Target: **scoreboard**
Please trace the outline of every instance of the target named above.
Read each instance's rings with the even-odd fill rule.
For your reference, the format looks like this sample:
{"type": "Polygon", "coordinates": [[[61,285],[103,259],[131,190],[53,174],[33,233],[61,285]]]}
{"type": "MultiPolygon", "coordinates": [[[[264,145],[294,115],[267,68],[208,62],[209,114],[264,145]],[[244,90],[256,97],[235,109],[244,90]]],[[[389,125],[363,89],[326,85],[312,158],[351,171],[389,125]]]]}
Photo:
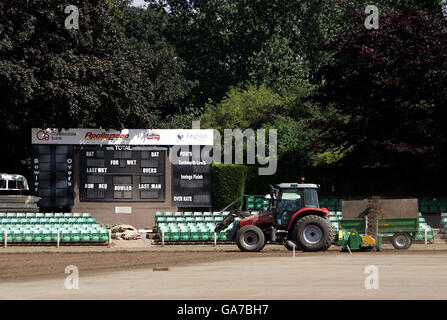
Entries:
{"type": "Polygon", "coordinates": [[[132,213],[138,219],[146,219],[147,212],[164,209],[171,210],[178,208],[200,208],[213,206],[211,196],[212,191],[211,160],[200,158],[208,152],[203,148],[213,146],[214,141],[213,130],[207,129],[134,129],[111,130],[82,128],[63,129],[47,128],[32,128],[31,139],[33,146],[32,164],[33,176],[32,186],[36,195],[42,198],[39,203],[39,207],[52,209],[63,207],[73,210],[89,210],[93,208],[99,212],[132,213]]]}
{"type": "Polygon", "coordinates": [[[172,204],[179,207],[211,207],[211,162],[205,160],[201,158],[201,148],[192,148],[192,151],[186,151],[177,150],[177,154],[176,161],[173,165],[172,172],[172,204]]]}
{"type": "Polygon", "coordinates": [[[109,147],[83,147],[80,151],[80,201],[112,201],[116,202],[137,201],[165,201],[165,166],[166,150],[158,148],[146,147],[118,146],[111,146],[109,147]]]}
{"type": "Polygon", "coordinates": [[[44,207],[68,207],[73,205],[73,177],[74,173],[73,162],[73,146],[57,145],[34,145],[33,148],[32,162],[33,176],[32,186],[34,194],[42,198],[39,202],[39,206],[44,207]]]}

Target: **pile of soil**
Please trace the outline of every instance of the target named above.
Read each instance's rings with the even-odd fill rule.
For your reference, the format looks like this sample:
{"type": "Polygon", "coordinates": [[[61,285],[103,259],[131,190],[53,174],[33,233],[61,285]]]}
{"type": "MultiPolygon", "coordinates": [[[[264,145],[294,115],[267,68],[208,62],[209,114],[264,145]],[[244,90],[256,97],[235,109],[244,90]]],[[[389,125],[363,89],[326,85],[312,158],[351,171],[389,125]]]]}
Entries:
{"type": "Polygon", "coordinates": [[[368,223],[367,234],[377,239],[378,231],[378,221],[382,216],[382,212],[379,203],[380,197],[374,196],[369,199],[368,200],[367,215],[368,219],[368,223]]]}

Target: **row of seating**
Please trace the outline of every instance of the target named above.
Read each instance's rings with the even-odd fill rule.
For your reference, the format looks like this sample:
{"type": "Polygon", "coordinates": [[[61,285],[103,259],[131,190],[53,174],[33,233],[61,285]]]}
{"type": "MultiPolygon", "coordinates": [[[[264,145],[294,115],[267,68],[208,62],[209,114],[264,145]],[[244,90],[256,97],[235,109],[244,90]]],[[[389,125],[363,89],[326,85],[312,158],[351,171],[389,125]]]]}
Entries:
{"type": "Polygon", "coordinates": [[[92,214],[88,213],[37,213],[31,212],[27,213],[15,212],[0,212],[0,218],[54,218],[90,218],[92,214]]]}
{"type": "Polygon", "coordinates": [[[163,217],[220,217],[224,216],[223,217],[227,216],[230,212],[226,211],[222,212],[168,212],[170,211],[166,212],[157,211],[155,215],[156,218],[163,217]]]}
{"type": "Polygon", "coordinates": [[[264,196],[244,196],[245,202],[244,207],[246,211],[256,211],[254,210],[261,211],[268,210],[269,206],[269,201],[267,198],[266,200],[264,196]]]}
{"type": "Polygon", "coordinates": [[[104,242],[109,240],[109,231],[105,228],[96,222],[96,219],[92,218],[89,213],[11,213],[0,212],[0,242],[4,241],[7,234],[7,242],[25,242],[33,243],[56,242],[58,233],[60,242],[104,242]]]}
{"type": "Polygon", "coordinates": [[[5,224],[92,224],[96,223],[96,219],[89,217],[91,218],[48,218],[0,218],[0,225],[5,224]]]}
{"type": "Polygon", "coordinates": [[[6,229],[0,228],[0,241],[3,242],[6,235],[7,237],[7,242],[56,242],[58,231],[59,233],[59,238],[61,242],[104,242],[109,240],[109,232],[104,229],[63,229],[61,230],[53,228],[47,229],[28,229],[12,228],[6,229]]]}
{"type": "MultiPolygon", "coordinates": [[[[177,214],[166,216],[166,214],[161,215],[161,214],[156,215],[156,223],[160,239],[164,236],[165,241],[214,241],[214,231],[217,225],[226,217],[222,215],[211,215],[205,212],[201,215],[184,215],[177,214]]],[[[228,231],[232,229],[234,223],[238,222],[241,218],[236,218],[234,222],[224,230],[216,234],[216,239],[220,241],[226,241],[229,239],[228,235],[228,231]]],[[[229,213],[225,211],[225,215],[229,213]]]]}

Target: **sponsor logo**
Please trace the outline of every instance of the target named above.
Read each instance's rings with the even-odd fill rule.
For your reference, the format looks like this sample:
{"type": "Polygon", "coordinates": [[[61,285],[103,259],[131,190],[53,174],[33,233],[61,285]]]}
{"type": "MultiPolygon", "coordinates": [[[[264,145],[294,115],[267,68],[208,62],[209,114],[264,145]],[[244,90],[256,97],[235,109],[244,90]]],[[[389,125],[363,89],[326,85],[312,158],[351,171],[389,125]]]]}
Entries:
{"type": "Polygon", "coordinates": [[[99,133],[87,132],[84,138],[84,140],[108,140],[112,141],[121,140],[129,140],[129,134],[119,134],[121,133],[115,134],[109,134],[105,132],[99,133]]]}
{"type": "Polygon", "coordinates": [[[38,132],[37,130],[36,136],[38,140],[43,141],[48,141],[50,137],[49,133],[43,130],[39,130],[38,132]]]}
{"type": "Polygon", "coordinates": [[[181,133],[178,133],[177,136],[177,141],[182,141],[184,137],[185,136],[181,133]]]}
{"type": "Polygon", "coordinates": [[[148,134],[147,137],[148,140],[155,140],[160,141],[160,136],[159,134],[155,134],[151,133],[152,134],[148,134]]]}

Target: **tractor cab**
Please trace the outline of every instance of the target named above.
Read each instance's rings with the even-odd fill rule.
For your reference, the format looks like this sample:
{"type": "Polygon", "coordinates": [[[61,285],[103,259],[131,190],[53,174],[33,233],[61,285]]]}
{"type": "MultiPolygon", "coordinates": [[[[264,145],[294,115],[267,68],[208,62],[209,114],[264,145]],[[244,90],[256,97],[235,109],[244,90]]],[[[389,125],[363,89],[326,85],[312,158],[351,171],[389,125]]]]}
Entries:
{"type": "Polygon", "coordinates": [[[319,208],[318,195],[317,188],[318,190],[318,185],[314,184],[282,183],[271,189],[270,195],[271,201],[271,208],[274,218],[274,224],[280,228],[287,227],[293,214],[304,208],[319,208]]]}

